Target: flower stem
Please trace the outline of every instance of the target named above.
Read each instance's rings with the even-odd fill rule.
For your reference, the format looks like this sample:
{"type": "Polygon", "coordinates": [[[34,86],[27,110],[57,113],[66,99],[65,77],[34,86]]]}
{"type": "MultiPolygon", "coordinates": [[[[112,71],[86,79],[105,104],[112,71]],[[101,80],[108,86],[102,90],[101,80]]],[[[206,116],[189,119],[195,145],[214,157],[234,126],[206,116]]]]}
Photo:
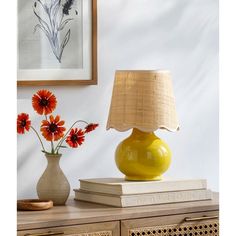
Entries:
{"type": "Polygon", "coordinates": [[[51,142],[51,151],[53,155],[54,153],[54,145],[52,140],[51,142]]]}
{"type": "Polygon", "coordinates": [[[87,126],[88,124],[89,123],[83,120],[79,120],[75,122],[74,122],[71,127],[70,127],[66,133],[62,138],[57,145],[55,149],[55,153],[59,153],[58,152],[60,148],[60,147],[65,140],[66,136],[68,135],[70,131],[74,126],[76,123],[80,123],[81,122],[86,124],[87,126]]]}
{"type": "Polygon", "coordinates": [[[32,125],[31,127],[33,131],[34,131],[38,138],[40,142],[44,152],[45,152],[45,149],[42,141],[38,133],[34,127],[32,125]]]}

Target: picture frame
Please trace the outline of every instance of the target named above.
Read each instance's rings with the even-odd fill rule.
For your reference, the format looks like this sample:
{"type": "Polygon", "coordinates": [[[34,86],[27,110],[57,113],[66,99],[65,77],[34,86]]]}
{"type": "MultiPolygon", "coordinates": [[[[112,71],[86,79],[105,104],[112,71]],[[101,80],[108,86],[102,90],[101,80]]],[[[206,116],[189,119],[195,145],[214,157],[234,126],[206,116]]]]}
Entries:
{"type": "Polygon", "coordinates": [[[17,82],[17,87],[28,86],[64,86],[87,85],[97,85],[97,0],[36,0],[32,1],[26,0],[18,0],[18,59],[17,82]],[[27,19],[28,24],[24,23],[27,19]]]}

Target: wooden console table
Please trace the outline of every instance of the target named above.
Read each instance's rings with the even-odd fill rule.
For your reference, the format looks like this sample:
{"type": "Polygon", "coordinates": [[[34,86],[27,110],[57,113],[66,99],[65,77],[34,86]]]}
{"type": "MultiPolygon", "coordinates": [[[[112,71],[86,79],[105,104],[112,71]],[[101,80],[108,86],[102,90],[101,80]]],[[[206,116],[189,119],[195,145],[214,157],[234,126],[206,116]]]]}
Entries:
{"type": "Polygon", "coordinates": [[[209,201],[190,202],[186,203],[170,204],[125,208],[117,208],[83,202],[74,201],[73,199],[69,200],[66,206],[58,206],[46,211],[28,212],[19,211],[17,215],[17,236],[47,236],[51,235],[88,236],[194,236],[196,235],[219,236],[219,209],[218,194],[214,194],[213,200],[209,201]]]}

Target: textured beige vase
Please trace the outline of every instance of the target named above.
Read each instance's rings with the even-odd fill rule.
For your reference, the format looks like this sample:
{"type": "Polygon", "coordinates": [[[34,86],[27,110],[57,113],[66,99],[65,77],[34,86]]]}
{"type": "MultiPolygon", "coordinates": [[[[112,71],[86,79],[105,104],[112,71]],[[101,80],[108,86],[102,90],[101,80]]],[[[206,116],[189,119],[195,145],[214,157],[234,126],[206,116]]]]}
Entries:
{"type": "Polygon", "coordinates": [[[46,154],[45,156],[46,156],[48,163],[47,167],[37,184],[37,192],[39,199],[46,200],[52,200],[54,205],[65,205],[70,193],[70,185],[66,177],[60,167],[59,162],[61,157],[61,153],[60,155],[50,155],[46,154]]]}

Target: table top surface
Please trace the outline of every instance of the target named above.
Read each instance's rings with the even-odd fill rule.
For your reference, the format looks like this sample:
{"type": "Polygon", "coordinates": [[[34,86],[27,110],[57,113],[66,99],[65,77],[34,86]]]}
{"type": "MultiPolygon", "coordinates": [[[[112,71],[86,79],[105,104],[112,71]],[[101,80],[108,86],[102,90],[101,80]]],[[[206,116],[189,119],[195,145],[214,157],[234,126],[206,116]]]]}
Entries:
{"type": "Polygon", "coordinates": [[[124,208],[120,208],[84,202],[80,201],[76,201],[72,198],[70,198],[65,206],[55,206],[49,210],[41,211],[17,211],[17,229],[20,230],[32,229],[72,225],[90,223],[96,223],[110,221],[130,219],[176,214],[192,213],[196,212],[209,211],[219,210],[219,194],[214,192],[212,200],[202,201],[167,204],[144,206],[124,208]]]}

